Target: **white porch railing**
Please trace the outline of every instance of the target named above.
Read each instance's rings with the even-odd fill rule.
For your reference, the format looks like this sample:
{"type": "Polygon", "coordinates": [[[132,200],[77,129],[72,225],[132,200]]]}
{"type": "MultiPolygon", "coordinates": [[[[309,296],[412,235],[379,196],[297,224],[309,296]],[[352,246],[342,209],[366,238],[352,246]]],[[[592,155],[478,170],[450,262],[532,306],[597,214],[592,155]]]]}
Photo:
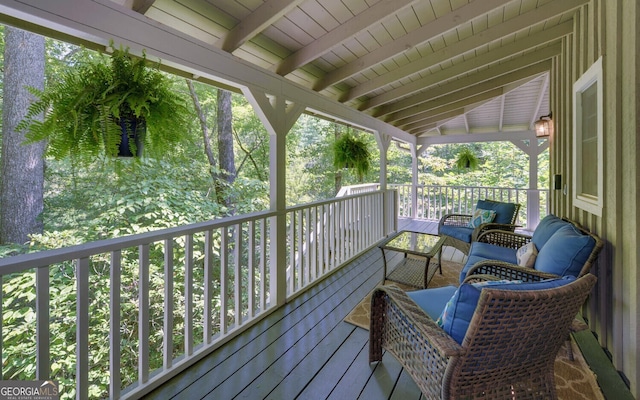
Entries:
{"type": "MultiPolygon", "coordinates": [[[[23,369],[31,373],[16,379],[59,380],[62,397],[89,398],[138,398],[194,363],[274,309],[276,305],[272,299],[278,287],[286,287],[286,298],[294,296],[371,247],[396,228],[396,191],[375,191],[289,208],[285,211],[286,232],[274,232],[278,215],[272,212],[263,212],[53,250],[0,259],[1,293],[14,293],[16,299],[0,310],[4,320],[0,330],[0,351],[2,358],[17,357],[24,360],[23,369]],[[18,355],[10,345],[12,333],[19,327],[33,333],[18,355]],[[274,248],[282,245],[283,239],[286,255],[286,274],[275,274],[280,267],[274,260],[274,248]],[[275,276],[285,276],[286,284],[275,282],[275,276]],[[108,326],[97,322],[109,320],[108,326]],[[50,306],[54,297],[56,308],[50,306]],[[63,295],[66,302],[58,301],[63,295]]],[[[5,362],[2,377],[16,376],[19,371],[7,371],[5,362]]]]}
{"type": "Polygon", "coordinates": [[[521,207],[516,223],[529,230],[533,230],[537,224],[540,218],[548,214],[548,190],[544,189],[537,190],[501,187],[440,186],[436,185],[418,185],[416,189],[417,195],[416,202],[413,202],[412,185],[408,184],[389,184],[388,187],[398,191],[398,216],[403,217],[434,220],[438,220],[444,215],[450,213],[472,214],[478,200],[487,199],[505,202],[519,203],[521,207]],[[415,203],[416,205],[415,215],[413,208],[415,203]]]}

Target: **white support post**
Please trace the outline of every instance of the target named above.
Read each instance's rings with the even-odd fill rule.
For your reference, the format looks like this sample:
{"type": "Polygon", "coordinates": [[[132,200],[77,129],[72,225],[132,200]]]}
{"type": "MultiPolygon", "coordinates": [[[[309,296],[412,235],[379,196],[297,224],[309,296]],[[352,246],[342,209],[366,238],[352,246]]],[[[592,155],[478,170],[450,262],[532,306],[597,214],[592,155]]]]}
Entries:
{"type": "Polygon", "coordinates": [[[417,194],[418,178],[418,150],[416,144],[410,144],[410,148],[412,160],[412,176],[411,199],[412,203],[411,210],[411,218],[416,219],[418,215],[417,214],[418,198],[417,194]]]}
{"type": "MultiPolygon", "coordinates": [[[[380,154],[380,191],[386,191],[387,187],[387,154],[391,141],[391,136],[375,130],[374,135],[378,145],[380,154]]],[[[383,198],[383,209],[385,213],[389,212],[390,205],[388,201],[388,196],[384,195],[383,198]]],[[[383,233],[386,235],[389,231],[387,215],[382,219],[383,223],[383,233]]]]}
{"type": "Polygon", "coordinates": [[[256,88],[246,87],[243,91],[247,99],[251,104],[267,130],[270,134],[270,209],[278,214],[270,222],[270,242],[271,246],[270,269],[271,285],[270,290],[271,306],[278,306],[286,303],[286,253],[287,249],[286,218],[286,135],[305,109],[304,105],[287,102],[284,93],[268,94],[256,88]]]}
{"type": "Polygon", "coordinates": [[[374,134],[379,149],[380,155],[380,175],[379,180],[380,186],[380,190],[386,190],[387,186],[387,155],[388,151],[391,141],[391,136],[377,131],[375,131],[374,134]]]}
{"type": "Polygon", "coordinates": [[[528,141],[528,146],[525,141],[518,141],[514,140],[511,142],[529,156],[529,189],[527,192],[527,223],[526,221],[527,230],[533,231],[537,225],[540,219],[540,192],[538,189],[538,155],[544,151],[549,145],[548,140],[545,140],[538,146],[538,139],[536,138],[528,141]]]}

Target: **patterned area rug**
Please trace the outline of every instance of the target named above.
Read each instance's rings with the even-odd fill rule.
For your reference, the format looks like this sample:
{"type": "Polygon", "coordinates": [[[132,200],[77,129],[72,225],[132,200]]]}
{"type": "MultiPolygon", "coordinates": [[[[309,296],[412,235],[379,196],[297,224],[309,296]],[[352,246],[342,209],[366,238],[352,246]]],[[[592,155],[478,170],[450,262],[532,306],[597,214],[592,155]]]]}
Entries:
{"type": "MultiPolygon", "coordinates": [[[[555,366],[556,388],[559,400],[581,400],[586,399],[605,400],[597,383],[595,375],[586,363],[577,345],[572,340],[571,344],[574,355],[574,361],[568,360],[566,343],[561,349],[556,359],[555,366]]],[[[429,287],[438,287],[452,284],[457,286],[462,265],[458,263],[443,261],[442,276],[438,271],[429,284],[429,287]]],[[[343,321],[364,329],[369,329],[370,311],[370,293],[351,311],[343,321]]],[[[415,288],[386,280],[385,285],[394,285],[406,290],[415,290],[415,288]]]]}

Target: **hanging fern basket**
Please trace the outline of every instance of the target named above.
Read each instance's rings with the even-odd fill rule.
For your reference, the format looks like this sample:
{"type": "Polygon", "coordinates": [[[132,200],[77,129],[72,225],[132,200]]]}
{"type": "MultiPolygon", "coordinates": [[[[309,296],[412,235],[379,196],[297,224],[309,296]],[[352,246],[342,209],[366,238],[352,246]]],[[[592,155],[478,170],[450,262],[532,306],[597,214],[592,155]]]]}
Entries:
{"type": "Polygon", "coordinates": [[[367,143],[363,140],[350,134],[342,134],[336,141],[334,147],[334,164],[336,168],[341,169],[345,168],[354,169],[360,181],[362,181],[370,169],[371,157],[367,143]]]}
{"type": "Polygon", "coordinates": [[[479,164],[479,161],[477,156],[472,150],[468,148],[463,148],[460,152],[457,157],[456,162],[456,167],[460,169],[474,170],[478,168],[479,164]]]}

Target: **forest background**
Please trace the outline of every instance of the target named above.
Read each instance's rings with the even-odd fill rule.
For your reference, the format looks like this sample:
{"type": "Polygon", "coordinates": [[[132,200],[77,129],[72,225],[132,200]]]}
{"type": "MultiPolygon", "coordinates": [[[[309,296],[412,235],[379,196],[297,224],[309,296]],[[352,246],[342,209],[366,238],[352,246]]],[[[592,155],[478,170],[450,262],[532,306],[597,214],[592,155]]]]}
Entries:
{"type": "MultiPolygon", "coordinates": [[[[3,111],[0,216],[11,217],[21,205],[11,198],[10,188],[17,188],[41,198],[42,205],[29,232],[20,240],[7,238],[5,224],[0,225],[0,257],[62,247],[269,209],[269,135],[246,99],[241,95],[175,76],[169,76],[176,92],[184,96],[193,112],[193,120],[186,135],[188,139],[160,158],[129,159],[101,157],[87,165],[70,158],[58,160],[44,156],[44,143],[35,149],[43,159],[41,188],[20,182],[20,169],[9,169],[10,164],[25,162],[24,132],[16,131],[15,126],[26,112],[30,94],[22,87],[37,75],[7,67],[10,57],[24,57],[30,68],[42,64],[41,87],[67,70],[100,56],[95,52],[7,27],[0,27],[0,61],[3,111]],[[33,40],[35,52],[29,53],[18,45],[33,40]],[[22,93],[22,100],[15,97],[15,91],[22,93]]],[[[362,182],[379,182],[379,150],[372,134],[303,113],[286,138],[287,170],[287,205],[297,205],[334,197],[340,187],[360,183],[356,174],[347,169],[337,170],[333,167],[333,144],[340,135],[351,134],[367,141],[371,155],[371,168],[362,182]]],[[[426,185],[479,186],[529,188],[528,157],[509,141],[471,144],[430,146],[418,160],[418,183],[426,185]],[[456,157],[463,147],[471,148],[479,158],[479,168],[472,171],[455,167],[456,157]]],[[[34,379],[35,357],[33,347],[35,308],[34,273],[4,278],[2,289],[3,329],[3,379],[34,379]]],[[[52,321],[52,351],[62,355],[52,365],[52,375],[62,382],[72,385],[75,363],[71,314],[52,321]]],[[[392,144],[388,153],[388,183],[410,184],[412,167],[410,151],[392,144]]],[[[74,266],[63,266],[54,275],[52,285],[58,291],[51,306],[65,310],[73,303],[74,266]]],[[[92,396],[103,397],[108,378],[104,372],[97,369],[91,375],[96,384],[92,396]]],[[[539,188],[548,188],[548,150],[539,157],[539,188]]],[[[104,365],[108,352],[103,349],[92,353],[92,365],[104,365]]],[[[136,301],[133,297],[122,301],[134,310],[136,301]]],[[[135,376],[123,372],[124,384],[135,376]]],[[[63,398],[72,397],[73,391],[68,391],[63,398]]],[[[135,371],[135,361],[130,366],[122,365],[135,371]]]]}

